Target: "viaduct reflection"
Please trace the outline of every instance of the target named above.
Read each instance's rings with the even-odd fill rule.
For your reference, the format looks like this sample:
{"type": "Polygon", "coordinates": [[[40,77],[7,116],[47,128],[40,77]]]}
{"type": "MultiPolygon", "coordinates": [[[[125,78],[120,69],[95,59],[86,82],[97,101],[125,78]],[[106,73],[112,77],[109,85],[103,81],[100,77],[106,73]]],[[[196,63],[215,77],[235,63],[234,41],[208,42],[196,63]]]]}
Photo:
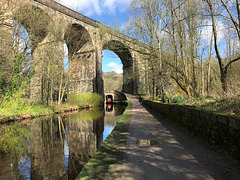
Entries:
{"type": "Polygon", "coordinates": [[[116,118],[122,114],[125,108],[114,105],[114,107],[110,107],[111,111],[95,110],[81,111],[77,113],[64,116],[55,117],[50,119],[36,119],[29,121],[3,126],[0,125],[0,179],[75,179],[83,167],[95,153],[103,141],[103,136],[106,137],[104,128],[112,127],[112,130],[116,123],[116,118]],[[3,146],[9,148],[5,149],[2,149],[3,146]]]}
{"type": "Polygon", "coordinates": [[[95,153],[102,142],[103,138],[104,122],[104,112],[100,111],[81,111],[79,113],[62,117],[58,117],[50,120],[46,120],[36,121],[32,124],[31,133],[31,154],[32,158],[31,165],[31,177],[37,177],[37,179],[47,177],[50,179],[74,179],[78,174],[82,168],[95,153]]]}

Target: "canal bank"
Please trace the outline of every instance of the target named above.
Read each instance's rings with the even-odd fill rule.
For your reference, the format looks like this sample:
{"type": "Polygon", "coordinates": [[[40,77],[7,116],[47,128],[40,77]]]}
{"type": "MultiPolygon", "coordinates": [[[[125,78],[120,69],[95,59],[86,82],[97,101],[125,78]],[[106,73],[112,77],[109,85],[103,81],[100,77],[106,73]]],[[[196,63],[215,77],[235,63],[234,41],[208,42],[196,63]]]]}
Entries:
{"type": "Polygon", "coordinates": [[[57,108],[53,107],[46,107],[41,110],[40,113],[33,114],[35,113],[29,114],[30,113],[25,114],[21,114],[13,116],[10,116],[0,117],[0,123],[7,123],[12,122],[19,121],[36,118],[38,117],[51,116],[55,114],[65,113],[72,112],[76,112],[80,110],[86,109],[90,109],[93,107],[88,105],[82,106],[72,105],[70,106],[62,106],[57,108]]]}
{"type": "Polygon", "coordinates": [[[42,179],[46,178],[53,179],[75,179],[83,167],[94,154],[111,132],[116,125],[116,121],[127,107],[115,104],[112,111],[106,111],[92,108],[88,110],[84,110],[72,113],[62,114],[56,115],[49,118],[43,117],[19,122],[15,122],[4,124],[0,124],[0,179],[42,179]]]}
{"type": "Polygon", "coordinates": [[[105,146],[91,161],[91,167],[85,166],[86,169],[82,171],[78,177],[78,179],[107,179],[134,180],[136,179],[141,180],[148,179],[155,180],[162,179],[166,180],[171,179],[189,180],[196,179],[206,180],[217,179],[223,180],[227,179],[236,180],[240,179],[240,171],[235,167],[233,162],[227,160],[219,154],[214,151],[209,149],[192,137],[186,134],[176,127],[172,125],[162,117],[153,113],[140,103],[136,97],[127,94],[127,98],[132,102],[131,118],[130,119],[129,129],[125,128],[126,137],[120,142],[124,142],[123,149],[124,147],[123,155],[121,154],[120,158],[117,162],[115,156],[109,156],[109,152],[117,152],[118,148],[118,143],[113,139],[105,144],[105,146]],[[106,159],[109,157],[109,160],[106,166],[104,165],[105,161],[102,159],[106,159]]]}
{"type": "Polygon", "coordinates": [[[128,101],[128,106],[124,113],[123,114],[118,120],[117,118],[117,123],[115,127],[112,132],[103,143],[95,154],[84,167],[76,179],[86,180],[91,179],[115,179],[119,177],[120,169],[121,165],[123,162],[123,155],[126,148],[126,143],[128,135],[128,130],[130,122],[131,112],[131,103],[132,102],[128,101]]]}
{"type": "Polygon", "coordinates": [[[38,103],[20,98],[18,98],[15,100],[11,98],[8,100],[2,101],[0,105],[0,123],[16,121],[18,121],[44,116],[50,116],[54,114],[56,114],[77,111],[83,109],[89,109],[93,107],[102,106],[103,106],[103,98],[101,95],[94,93],[84,93],[80,94],[75,94],[69,95],[67,102],[60,103],[60,104],[56,102],[50,102],[48,105],[43,103],[38,103]]]}
{"type": "Polygon", "coordinates": [[[229,179],[234,180],[240,179],[240,174],[239,169],[236,169],[230,161],[226,161],[222,156],[213,151],[208,149],[194,139],[177,128],[168,123],[165,119],[155,114],[148,110],[134,97],[128,97],[128,99],[132,101],[132,114],[129,129],[129,133],[123,158],[123,163],[119,171],[119,177],[115,179],[129,180],[138,179],[138,180],[145,179],[157,180],[160,179],[184,179],[182,180],[191,179],[229,179]]]}

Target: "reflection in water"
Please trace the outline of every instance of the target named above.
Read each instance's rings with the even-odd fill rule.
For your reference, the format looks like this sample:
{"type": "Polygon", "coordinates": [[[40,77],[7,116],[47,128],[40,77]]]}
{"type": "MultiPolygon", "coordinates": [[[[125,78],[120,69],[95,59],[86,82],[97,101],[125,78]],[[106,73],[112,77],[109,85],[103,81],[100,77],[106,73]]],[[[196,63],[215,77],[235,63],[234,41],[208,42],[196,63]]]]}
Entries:
{"type": "Polygon", "coordinates": [[[113,104],[109,103],[111,104],[106,104],[106,112],[112,112],[113,110],[113,104]]]}
{"type": "Polygon", "coordinates": [[[127,105],[123,106],[124,105],[110,104],[105,104],[105,109],[106,109],[105,113],[104,122],[104,126],[103,141],[107,138],[108,134],[110,134],[114,128],[116,124],[116,119],[124,112],[127,105]]]}
{"type": "Polygon", "coordinates": [[[114,107],[112,112],[106,112],[97,110],[81,111],[75,114],[55,117],[51,119],[36,119],[26,122],[17,123],[9,125],[0,125],[0,179],[74,179],[79,173],[82,168],[94,154],[97,150],[110,131],[109,128],[113,129],[116,123],[115,109],[118,109],[114,107]]]}

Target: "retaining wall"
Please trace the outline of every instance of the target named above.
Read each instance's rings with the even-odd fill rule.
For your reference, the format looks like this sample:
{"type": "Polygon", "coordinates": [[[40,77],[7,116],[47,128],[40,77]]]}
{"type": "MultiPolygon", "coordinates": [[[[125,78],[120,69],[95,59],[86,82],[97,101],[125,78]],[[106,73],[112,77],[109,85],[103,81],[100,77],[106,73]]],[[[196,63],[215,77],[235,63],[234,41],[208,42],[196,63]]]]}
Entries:
{"type": "Polygon", "coordinates": [[[114,93],[114,101],[118,101],[121,102],[127,100],[127,98],[125,94],[123,92],[115,90],[114,93]]]}
{"type": "Polygon", "coordinates": [[[152,109],[162,114],[178,124],[186,128],[196,136],[202,138],[210,144],[221,148],[227,151],[236,160],[240,161],[240,118],[235,116],[231,115],[222,114],[211,111],[204,110],[189,106],[172,104],[165,104],[151,101],[147,100],[143,100],[143,103],[152,109]]]}

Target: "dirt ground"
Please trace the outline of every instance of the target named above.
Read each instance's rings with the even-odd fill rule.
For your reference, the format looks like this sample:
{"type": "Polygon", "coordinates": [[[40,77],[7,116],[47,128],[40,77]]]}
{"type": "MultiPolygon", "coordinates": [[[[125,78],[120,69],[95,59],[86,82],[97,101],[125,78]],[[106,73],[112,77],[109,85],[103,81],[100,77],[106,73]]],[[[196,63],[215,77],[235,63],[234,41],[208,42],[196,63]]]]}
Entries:
{"type": "Polygon", "coordinates": [[[127,148],[124,155],[124,162],[120,169],[120,174],[118,179],[125,180],[139,180],[143,179],[154,180],[173,180],[177,179],[182,180],[208,180],[212,179],[223,180],[240,180],[240,170],[235,168],[232,164],[215,152],[208,149],[189,136],[179,130],[165,121],[163,118],[159,118],[147,111],[138,101],[135,97],[128,95],[128,98],[133,102],[131,122],[129,129],[129,136],[127,142],[127,148]]]}

